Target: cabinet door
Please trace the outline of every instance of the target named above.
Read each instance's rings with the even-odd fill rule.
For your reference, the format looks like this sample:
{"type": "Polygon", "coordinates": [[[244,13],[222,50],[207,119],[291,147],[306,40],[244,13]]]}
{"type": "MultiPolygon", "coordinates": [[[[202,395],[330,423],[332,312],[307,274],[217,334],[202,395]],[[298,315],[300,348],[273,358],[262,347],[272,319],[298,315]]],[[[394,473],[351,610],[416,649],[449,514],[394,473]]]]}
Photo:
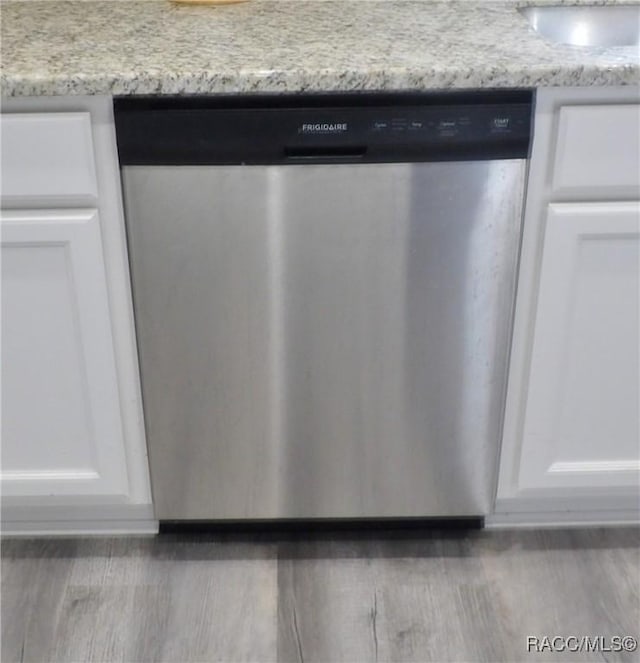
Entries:
{"type": "Polygon", "coordinates": [[[2,134],[1,167],[1,193],[3,206],[28,207],[27,201],[37,201],[39,207],[60,206],[60,201],[72,199],[73,204],[94,206],[97,198],[97,180],[93,145],[91,116],[89,112],[53,112],[31,113],[3,113],[0,117],[0,129],[2,134]]]}
{"type": "Polygon", "coordinates": [[[120,502],[128,494],[128,480],[117,386],[100,229],[96,210],[66,211],[2,211],[2,470],[0,476],[3,496],[95,496],[101,502],[120,502]]]}
{"type": "Polygon", "coordinates": [[[639,267],[640,203],[584,203],[580,204],[551,204],[548,209],[523,432],[518,484],[521,489],[569,489],[566,494],[576,494],[575,489],[609,489],[613,491],[638,485],[640,464],[639,398],[639,267]]]}
{"type": "Polygon", "coordinates": [[[551,185],[555,199],[596,200],[605,196],[610,199],[636,199],[640,191],[640,105],[636,103],[612,105],[564,105],[558,111],[558,126],[553,168],[551,172],[551,185]]]}

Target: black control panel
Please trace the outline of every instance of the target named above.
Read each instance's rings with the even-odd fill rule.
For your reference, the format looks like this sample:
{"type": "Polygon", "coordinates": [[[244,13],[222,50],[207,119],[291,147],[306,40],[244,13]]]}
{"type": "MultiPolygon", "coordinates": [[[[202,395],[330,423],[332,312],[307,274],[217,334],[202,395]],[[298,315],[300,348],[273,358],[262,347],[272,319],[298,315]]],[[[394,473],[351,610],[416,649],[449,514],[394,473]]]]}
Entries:
{"type": "Polygon", "coordinates": [[[115,99],[116,128],[120,160],[123,165],[168,164],[266,164],[411,162],[513,158],[526,158],[529,152],[531,129],[532,95],[530,91],[482,92],[412,95],[331,95],[234,98],[201,97],[157,98],[128,97],[115,99]]]}

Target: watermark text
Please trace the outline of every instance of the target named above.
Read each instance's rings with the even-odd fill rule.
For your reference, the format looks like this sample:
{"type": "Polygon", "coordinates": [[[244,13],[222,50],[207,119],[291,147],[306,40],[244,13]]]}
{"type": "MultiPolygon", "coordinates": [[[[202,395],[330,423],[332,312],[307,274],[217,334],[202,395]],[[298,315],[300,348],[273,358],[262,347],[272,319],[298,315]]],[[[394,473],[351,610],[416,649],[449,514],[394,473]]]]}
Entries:
{"type": "Polygon", "coordinates": [[[526,643],[527,652],[534,652],[539,653],[548,652],[635,652],[638,646],[637,638],[628,635],[624,636],[619,635],[609,636],[593,635],[589,636],[585,635],[580,636],[571,635],[567,636],[527,636],[526,643]]]}

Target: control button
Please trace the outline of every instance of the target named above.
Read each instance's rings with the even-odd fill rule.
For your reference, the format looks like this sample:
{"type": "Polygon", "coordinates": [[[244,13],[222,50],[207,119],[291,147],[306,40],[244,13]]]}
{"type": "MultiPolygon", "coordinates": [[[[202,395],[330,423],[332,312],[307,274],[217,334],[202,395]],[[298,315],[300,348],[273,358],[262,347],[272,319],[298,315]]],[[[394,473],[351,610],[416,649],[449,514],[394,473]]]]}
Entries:
{"type": "Polygon", "coordinates": [[[444,119],[439,122],[437,129],[438,129],[438,133],[442,136],[453,136],[457,135],[459,131],[457,123],[455,119],[444,119]]]}
{"type": "Polygon", "coordinates": [[[494,117],[491,122],[491,128],[493,132],[511,132],[511,122],[509,117],[494,117]]]}
{"type": "Polygon", "coordinates": [[[421,130],[424,128],[424,124],[422,121],[416,120],[412,120],[409,124],[409,129],[412,130],[421,130]]]}

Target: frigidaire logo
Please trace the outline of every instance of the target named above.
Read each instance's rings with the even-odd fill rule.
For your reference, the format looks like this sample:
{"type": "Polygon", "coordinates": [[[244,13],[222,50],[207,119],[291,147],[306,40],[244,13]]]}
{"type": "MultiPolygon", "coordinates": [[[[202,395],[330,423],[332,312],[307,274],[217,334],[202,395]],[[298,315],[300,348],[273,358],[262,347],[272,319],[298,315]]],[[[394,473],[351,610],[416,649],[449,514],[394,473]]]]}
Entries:
{"type": "Polygon", "coordinates": [[[348,123],[305,123],[300,126],[298,133],[337,133],[346,132],[348,129],[348,123]]]}

